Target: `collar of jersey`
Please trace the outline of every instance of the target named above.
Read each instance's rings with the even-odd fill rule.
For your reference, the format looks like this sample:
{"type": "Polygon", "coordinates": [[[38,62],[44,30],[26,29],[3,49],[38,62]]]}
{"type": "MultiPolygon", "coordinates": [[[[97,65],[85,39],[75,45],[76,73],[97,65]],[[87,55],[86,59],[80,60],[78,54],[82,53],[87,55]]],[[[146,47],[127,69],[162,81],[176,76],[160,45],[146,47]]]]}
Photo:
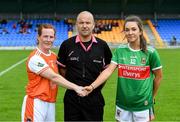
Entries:
{"type": "MultiPolygon", "coordinates": [[[[76,37],[76,42],[75,40],[76,43],[81,42],[80,36],[78,34],[76,37]]],[[[92,41],[93,43],[97,43],[97,41],[93,35],[92,36],[92,41]]]]}
{"type": "Polygon", "coordinates": [[[46,56],[50,56],[51,55],[51,51],[49,49],[49,53],[47,54],[43,52],[37,47],[35,48],[41,53],[46,56]]]}
{"type": "Polygon", "coordinates": [[[141,49],[137,49],[137,50],[131,48],[128,42],[128,47],[131,51],[136,52],[141,51],[141,49]]]}

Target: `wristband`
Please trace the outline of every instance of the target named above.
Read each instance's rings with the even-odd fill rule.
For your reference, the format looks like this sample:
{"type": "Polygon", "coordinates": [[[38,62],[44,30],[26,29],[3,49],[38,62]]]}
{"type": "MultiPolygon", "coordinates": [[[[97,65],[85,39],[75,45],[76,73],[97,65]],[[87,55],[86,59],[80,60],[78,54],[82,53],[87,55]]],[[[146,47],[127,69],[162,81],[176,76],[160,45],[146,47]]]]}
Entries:
{"type": "Polygon", "coordinates": [[[91,83],[90,87],[91,86],[93,90],[95,89],[93,85],[91,83]]]}

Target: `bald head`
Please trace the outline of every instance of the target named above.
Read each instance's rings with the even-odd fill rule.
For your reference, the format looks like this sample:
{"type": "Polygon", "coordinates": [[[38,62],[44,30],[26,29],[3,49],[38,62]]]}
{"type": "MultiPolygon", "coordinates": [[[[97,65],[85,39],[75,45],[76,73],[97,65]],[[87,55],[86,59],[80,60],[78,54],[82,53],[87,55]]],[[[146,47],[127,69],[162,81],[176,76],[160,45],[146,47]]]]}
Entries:
{"type": "Polygon", "coordinates": [[[91,35],[92,35],[95,24],[93,15],[89,12],[88,11],[84,11],[80,13],[79,13],[78,17],[77,15],[76,27],[80,36],[83,42],[83,40],[89,40],[91,39],[91,35]]]}
{"type": "Polygon", "coordinates": [[[81,19],[85,17],[88,18],[94,23],[94,18],[92,14],[93,13],[91,13],[88,11],[83,11],[79,13],[76,20],[77,22],[81,19]]]}

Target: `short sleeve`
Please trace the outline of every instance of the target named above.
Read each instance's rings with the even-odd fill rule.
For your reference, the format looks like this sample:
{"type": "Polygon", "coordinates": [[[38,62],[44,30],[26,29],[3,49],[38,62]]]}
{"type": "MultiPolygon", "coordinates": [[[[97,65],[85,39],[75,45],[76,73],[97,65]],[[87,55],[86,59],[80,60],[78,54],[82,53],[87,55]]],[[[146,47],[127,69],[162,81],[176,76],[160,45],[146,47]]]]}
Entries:
{"type": "Polygon", "coordinates": [[[32,57],[31,57],[28,63],[28,66],[31,71],[37,74],[39,74],[43,71],[47,69],[49,66],[48,65],[42,57],[38,56],[34,56],[32,57]]]}
{"type": "Polygon", "coordinates": [[[161,61],[160,63],[160,58],[158,53],[154,48],[154,50],[151,55],[150,58],[150,66],[152,70],[154,70],[162,68],[161,61]]]}
{"type": "MultiPolygon", "coordinates": [[[[64,41],[61,45],[59,49],[58,56],[58,60],[57,58],[58,62],[62,65],[60,65],[61,66],[65,67],[66,63],[66,49],[67,51],[66,45],[66,41],[64,41]]],[[[58,68],[59,66],[58,64],[58,68]]]]}
{"type": "Polygon", "coordinates": [[[115,52],[114,50],[111,62],[115,64],[118,64],[118,60],[116,59],[118,59],[117,54],[118,50],[117,52],[118,49],[115,49],[115,52]]]}
{"type": "Polygon", "coordinates": [[[104,47],[105,51],[105,66],[109,64],[111,62],[112,54],[110,49],[108,45],[107,44],[106,42],[104,47]]]}

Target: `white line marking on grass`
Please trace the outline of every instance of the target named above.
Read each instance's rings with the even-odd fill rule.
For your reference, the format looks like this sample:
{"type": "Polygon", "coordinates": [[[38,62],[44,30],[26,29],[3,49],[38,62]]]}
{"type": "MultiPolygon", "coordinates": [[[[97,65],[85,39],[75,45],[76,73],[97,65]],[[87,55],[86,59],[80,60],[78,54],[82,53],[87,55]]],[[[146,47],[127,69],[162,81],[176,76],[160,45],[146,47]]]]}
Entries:
{"type": "Polygon", "coordinates": [[[25,61],[26,59],[27,61],[27,57],[25,58],[24,59],[20,61],[15,64],[14,64],[8,68],[1,72],[0,71],[0,76],[1,76],[7,72],[14,68],[25,61]]]}

